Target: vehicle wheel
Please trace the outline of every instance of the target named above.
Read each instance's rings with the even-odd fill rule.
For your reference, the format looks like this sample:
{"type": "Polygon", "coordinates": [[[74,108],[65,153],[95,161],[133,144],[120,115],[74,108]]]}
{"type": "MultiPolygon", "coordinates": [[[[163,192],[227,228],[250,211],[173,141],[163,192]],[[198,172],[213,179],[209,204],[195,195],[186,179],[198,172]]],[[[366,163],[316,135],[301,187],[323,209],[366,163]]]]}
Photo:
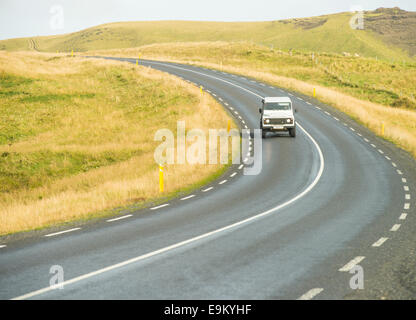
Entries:
{"type": "Polygon", "coordinates": [[[291,137],[296,137],[296,127],[289,129],[289,133],[291,137]]]}

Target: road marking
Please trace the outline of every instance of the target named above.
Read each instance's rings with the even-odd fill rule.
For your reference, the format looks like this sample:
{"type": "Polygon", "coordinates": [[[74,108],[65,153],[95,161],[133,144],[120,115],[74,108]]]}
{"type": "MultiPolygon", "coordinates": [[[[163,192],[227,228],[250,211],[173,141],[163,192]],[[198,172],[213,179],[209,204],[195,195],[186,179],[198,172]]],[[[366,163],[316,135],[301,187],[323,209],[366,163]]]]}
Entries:
{"type": "Polygon", "coordinates": [[[222,102],[224,100],[221,98],[218,99],[222,102]]]}
{"type": "Polygon", "coordinates": [[[234,173],[229,176],[231,177],[235,177],[233,176],[237,175],[237,172],[234,172],[234,173]]]}
{"type": "Polygon", "coordinates": [[[390,161],[391,161],[391,158],[387,156],[385,156],[386,159],[390,161]]]}
{"type": "Polygon", "coordinates": [[[340,121],[339,118],[335,117],[333,117],[336,121],[340,121]]]}
{"type": "Polygon", "coordinates": [[[389,239],[387,238],[383,237],[379,239],[379,240],[372,244],[372,247],[379,247],[385,242],[389,239]]]}
{"type": "Polygon", "coordinates": [[[404,187],[403,185],[404,191],[409,191],[409,188],[406,184],[404,187]]]}
{"type": "Polygon", "coordinates": [[[313,137],[299,124],[298,124],[300,128],[309,138],[317,149],[320,161],[320,167],[316,176],[312,183],[303,191],[291,199],[275,207],[261,213],[240,221],[201,235],[177,243],[143,255],[138,256],[128,260],[82,275],[52,286],[45,287],[14,298],[13,300],[22,300],[51,291],[63,285],[67,285],[81,281],[106,272],[123,267],[124,266],[164,253],[211,236],[223,232],[233,229],[258,219],[269,215],[289,205],[303,197],[311,191],[317,184],[321,178],[325,167],[325,163],[322,151],[319,145],[313,137]]]}
{"type": "Polygon", "coordinates": [[[351,127],[349,127],[351,131],[355,132],[355,129],[351,127]]]}
{"type": "Polygon", "coordinates": [[[58,232],[45,235],[45,237],[50,237],[60,235],[62,234],[71,232],[76,231],[82,229],[80,228],[74,228],[72,229],[71,229],[63,231],[58,232]]]}
{"type": "Polygon", "coordinates": [[[5,245],[0,245],[0,248],[4,248],[8,246],[5,245]]]}
{"type": "Polygon", "coordinates": [[[306,104],[311,105],[313,105],[309,102],[306,102],[306,104]]]}
{"type": "Polygon", "coordinates": [[[131,214],[129,215],[127,215],[120,217],[107,220],[107,222],[112,222],[128,218],[132,216],[131,214]]]}
{"type": "Polygon", "coordinates": [[[219,183],[221,185],[227,182],[229,180],[224,180],[219,183]]]}
{"type": "Polygon", "coordinates": [[[331,115],[329,112],[325,111],[325,114],[330,115],[331,115]]]}
{"type": "Polygon", "coordinates": [[[396,170],[399,175],[403,175],[402,171],[398,170],[396,170]]]}
{"type": "Polygon", "coordinates": [[[299,100],[304,101],[301,97],[297,97],[299,100]]]}
{"type": "Polygon", "coordinates": [[[210,187],[201,191],[203,192],[207,192],[213,189],[214,189],[214,187],[210,187]]]}
{"type": "Polygon", "coordinates": [[[229,108],[232,110],[234,110],[234,108],[232,107],[229,108]]]}
{"type": "Polygon", "coordinates": [[[151,210],[155,210],[169,206],[169,204],[165,204],[151,208],[149,209],[151,210]]]}
{"type": "Polygon", "coordinates": [[[237,168],[240,170],[245,166],[242,164],[237,168]]]}
{"type": "Polygon", "coordinates": [[[340,267],[339,271],[344,272],[348,272],[356,265],[365,259],[365,257],[363,256],[357,256],[341,268],[340,267]]]}
{"type": "Polygon", "coordinates": [[[259,84],[264,87],[266,86],[262,83],[259,84]]]}
{"type": "Polygon", "coordinates": [[[182,201],[190,199],[196,196],[194,194],[180,199],[182,201]]]}
{"type": "Polygon", "coordinates": [[[322,288],[316,288],[309,290],[309,291],[297,299],[300,300],[310,300],[312,299],[319,294],[325,289],[322,288]]]}
{"type": "Polygon", "coordinates": [[[401,227],[401,224],[397,224],[393,225],[393,226],[390,230],[390,231],[395,232],[401,227]]]}
{"type": "Polygon", "coordinates": [[[229,104],[225,102],[224,104],[227,106],[229,106],[229,104]]]}
{"type": "Polygon", "coordinates": [[[359,137],[363,137],[361,136],[363,135],[357,132],[357,134],[359,137]]]}
{"type": "Polygon", "coordinates": [[[402,182],[405,183],[407,183],[407,179],[406,178],[402,178],[402,182]]]}
{"type": "Polygon", "coordinates": [[[366,138],[363,139],[368,143],[370,141],[366,138]]]}
{"type": "Polygon", "coordinates": [[[211,91],[209,90],[205,90],[209,93],[211,93],[211,91]]]}
{"type": "Polygon", "coordinates": [[[211,94],[215,97],[217,97],[217,95],[215,93],[211,94]]]}
{"type": "Polygon", "coordinates": [[[370,145],[374,148],[376,148],[376,145],[372,144],[370,145]]]}
{"type": "Polygon", "coordinates": [[[410,208],[410,203],[405,203],[404,205],[404,209],[407,210],[410,208]]]}
{"type": "Polygon", "coordinates": [[[402,213],[399,219],[400,220],[406,220],[407,216],[407,214],[406,213],[402,213]]]}
{"type": "Polygon", "coordinates": [[[397,167],[396,163],[392,162],[392,166],[395,167],[397,167]]]}
{"type": "Polygon", "coordinates": [[[319,109],[317,110],[322,110],[319,106],[315,106],[315,108],[319,109]]]}
{"type": "Polygon", "coordinates": [[[406,200],[410,200],[411,199],[411,195],[409,194],[405,194],[405,198],[406,200]]]}
{"type": "Polygon", "coordinates": [[[378,151],[380,154],[384,154],[384,152],[380,149],[378,149],[378,151]]]}

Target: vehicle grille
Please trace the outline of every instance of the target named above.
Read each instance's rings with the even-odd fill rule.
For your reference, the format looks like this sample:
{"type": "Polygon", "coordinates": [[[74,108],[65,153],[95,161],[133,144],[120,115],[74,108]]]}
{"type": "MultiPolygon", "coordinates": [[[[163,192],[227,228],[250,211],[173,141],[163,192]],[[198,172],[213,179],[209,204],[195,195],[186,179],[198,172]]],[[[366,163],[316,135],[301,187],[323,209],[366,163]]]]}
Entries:
{"type": "Polygon", "coordinates": [[[287,121],[288,118],[283,118],[285,119],[270,119],[270,123],[269,124],[275,125],[279,125],[288,124],[287,121]]]}

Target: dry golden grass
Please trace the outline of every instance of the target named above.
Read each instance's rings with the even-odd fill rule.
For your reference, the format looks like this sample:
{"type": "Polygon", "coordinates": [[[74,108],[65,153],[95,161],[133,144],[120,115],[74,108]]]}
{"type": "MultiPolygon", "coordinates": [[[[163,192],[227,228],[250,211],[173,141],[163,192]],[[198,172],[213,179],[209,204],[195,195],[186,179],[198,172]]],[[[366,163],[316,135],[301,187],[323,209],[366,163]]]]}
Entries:
{"type": "Polygon", "coordinates": [[[0,144],[0,153],[6,156],[0,160],[0,174],[8,174],[17,169],[19,175],[38,176],[39,184],[16,184],[2,177],[6,189],[8,181],[11,187],[0,193],[0,235],[47,226],[76,219],[86,218],[109,209],[132,204],[139,205],[186,189],[216,175],[224,169],[224,165],[168,165],[165,171],[165,194],[161,195],[158,188],[158,167],[153,157],[154,148],[160,143],[153,141],[155,132],[162,128],[170,129],[176,134],[176,121],[185,120],[187,130],[196,128],[204,130],[226,128],[229,117],[221,106],[212,98],[205,94],[201,96],[199,89],[175,77],[147,68],[134,66],[127,63],[94,59],[71,58],[65,55],[18,52],[14,53],[0,52],[0,71],[3,81],[19,94],[9,96],[5,94],[12,89],[1,88],[1,105],[0,130],[7,133],[0,144]],[[78,157],[93,157],[104,162],[86,170],[71,167],[69,161],[73,153],[78,157]],[[32,98],[38,96],[75,94],[74,98],[46,102],[37,100],[22,103],[28,97],[32,98]],[[15,87],[5,76],[22,77],[33,80],[29,83],[20,81],[15,87]],[[17,161],[3,162],[10,157],[23,160],[23,166],[14,167],[17,161]],[[30,156],[40,154],[44,157],[37,162],[29,162],[30,156]],[[62,152],[68,157],[60,168],[58,159],[62,152]],[[93,98],[76,98],[79,93],[94,94],[93,98]],[[62,175],[50,175],[58,167],[64,171],[62,175]],[[114,158],[110,163],[104,161],[109,154],[114,158]],[[38,122],[40,116],[44,121],[38,122]]]}
{"type": "Polygon", "coordinates": [[[137,48],[106,50],[92,52],[95,54],[130,57],[136,57],[140,56],[144,59],[151,59],[182,63],[193,64],[221,70],[256,78],[267,83],[312,96],[314,87],[317,91],[317,99],[334,107],[347,114],[361,123],[378,135],[381,135],[381,124],[385,123],[385,133],[383,137],[393,142],[416,157],[416,110],[392,107],[363,100],[351,96],[341,91],[342,88],[327,87],[313,82],[315,69],[303,66],[297,67],[299,73],[303,73],[309,76],[312,80],[304,81],[277,74],[280,70],[276,67],[273,74],[264,70],[272,66],[273,61],[264,62],[244,58],[244,52],[237,51],[227,42],[203,42],[198,43],[155,44],[137,48]],[[214,48],[218,54],[214,56],[206,55],[214,48]]]}

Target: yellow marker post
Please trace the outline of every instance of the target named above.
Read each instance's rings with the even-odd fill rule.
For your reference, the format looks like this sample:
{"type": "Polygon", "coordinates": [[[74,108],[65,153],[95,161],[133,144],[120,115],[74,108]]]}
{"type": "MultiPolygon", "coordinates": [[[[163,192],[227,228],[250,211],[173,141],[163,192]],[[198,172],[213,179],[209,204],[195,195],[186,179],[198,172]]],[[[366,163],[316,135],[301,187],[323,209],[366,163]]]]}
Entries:
{"type": "Polygon", "coordinates": [[[202,96],[203,93],[203,86],[200,86],[200,90],[202,96]]]}
{"type": "Polygon", "coordinates": [[[73,50],[71,50],[71,57],[73,57],[73,50]]]}
{"type": "Polygon", "coordinates": [[[316,88],[314,88],[313,91],[313,97],[316,97],[316,88]]]}
{"type": "Polygon", "coordinates": [[[231,127],[231,120],[228,120],[227,131],[229,134],[231,127]]]}
{"type": "Polygon", "coordinates": [[[163,166],[161,165],[159,165],[159,184],[160,192],[164,192],[164,177],[163,166]]]}
{"type": "Polygon", "coordinates": [[[136,65],[138,65],[138,59],[136,59],[136,65]]]}

